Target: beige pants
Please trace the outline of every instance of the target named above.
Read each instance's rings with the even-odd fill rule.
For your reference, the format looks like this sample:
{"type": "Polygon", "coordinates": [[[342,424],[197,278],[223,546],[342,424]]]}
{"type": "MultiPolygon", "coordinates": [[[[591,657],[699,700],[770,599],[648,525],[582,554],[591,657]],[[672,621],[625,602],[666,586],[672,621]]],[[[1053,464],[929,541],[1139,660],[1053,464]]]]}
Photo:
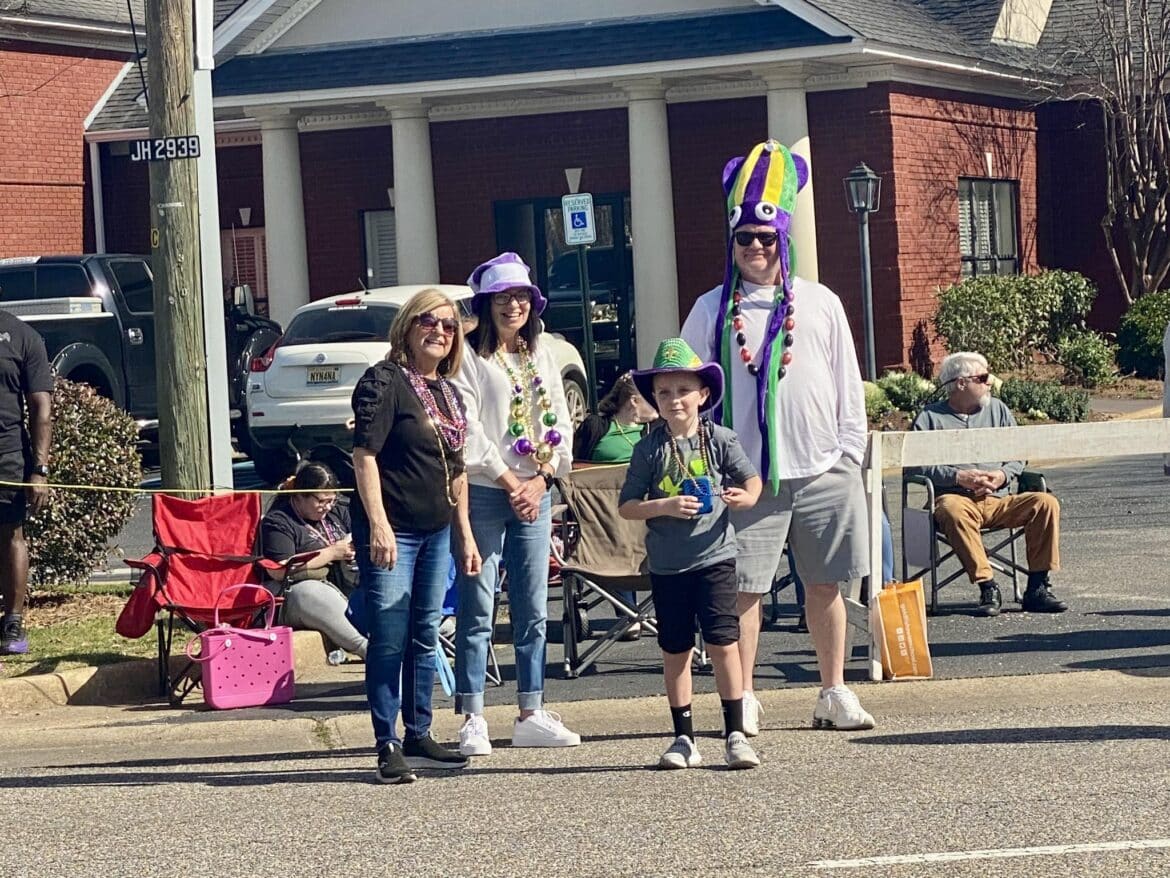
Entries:
{"type": "Polygon", "coordinates": [[[1059,530],[1060,510],[1059,503],[1053,495],[1039,492],[1025,492],[1006,496],[988,496],[976,499],[956,494],[945,494],[937,498],[934,513],[936,521],[947,537],[972,583],[991,579],[993,574],[981,536],[982,529],[1023,528],[1025,538],[1028,570],[1033,573],[1059,570],[1059,530]]]}

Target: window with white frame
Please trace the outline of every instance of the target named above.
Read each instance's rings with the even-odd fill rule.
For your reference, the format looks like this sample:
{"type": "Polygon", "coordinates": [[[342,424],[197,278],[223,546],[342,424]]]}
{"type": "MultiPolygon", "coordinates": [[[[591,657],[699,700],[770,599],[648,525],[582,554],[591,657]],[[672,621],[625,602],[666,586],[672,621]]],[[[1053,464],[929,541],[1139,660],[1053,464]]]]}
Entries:
{"type": "Polygon", "coordinates": [[[365,259],[366,265],[366,283],[369,288],[397,285],[398,279],[395,213],[393,209],[387,210],[367,210],[362,213],[363,221],[365,259]]]}
{"type": "Polygon", "coordinates": [[[1019,273],[1019,255],[1017,219],[1018,211],[1018,185],[1017,181],[980,178],[959,178],[959,235],[962,277],[992,274],[1007,275],[1019,273]]]}

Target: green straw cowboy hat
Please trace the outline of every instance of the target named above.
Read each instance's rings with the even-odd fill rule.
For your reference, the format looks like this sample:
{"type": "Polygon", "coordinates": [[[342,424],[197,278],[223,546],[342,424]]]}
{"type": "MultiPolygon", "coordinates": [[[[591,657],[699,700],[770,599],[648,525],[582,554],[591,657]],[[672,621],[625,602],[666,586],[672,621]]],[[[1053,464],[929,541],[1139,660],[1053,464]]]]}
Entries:
{"type": "Polygon", "coordinates": [[[724,375],[721,366],[712,362],[704,363],[683,338],[670,338],[661,342],[656,353],[653,365],[650,369],[633,371],[632,375],[635,385],[643,397],[657,408],[653,392],[653,380],[655,375],[677,372],[689,372],[697,375],[710,392],[708,398],[699,410],[705,412],[720,404],[724,388],[724,375]]]}

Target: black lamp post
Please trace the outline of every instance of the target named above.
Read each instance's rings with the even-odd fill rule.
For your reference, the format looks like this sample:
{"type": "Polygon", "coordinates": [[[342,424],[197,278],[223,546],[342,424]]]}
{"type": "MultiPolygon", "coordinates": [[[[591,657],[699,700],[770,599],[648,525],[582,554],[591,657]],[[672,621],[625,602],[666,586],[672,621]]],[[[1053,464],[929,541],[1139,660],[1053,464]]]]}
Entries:
{"type": "Polygon", "coordinates": [[[849,209],[858,215],[862,280],[863,314],[866,343],[866,378],[873,382],[877,377],[874,340],[872,285],[868,215],[879,210],[881,178],[862,162],[857,165],[844,180],[849,209]]]}

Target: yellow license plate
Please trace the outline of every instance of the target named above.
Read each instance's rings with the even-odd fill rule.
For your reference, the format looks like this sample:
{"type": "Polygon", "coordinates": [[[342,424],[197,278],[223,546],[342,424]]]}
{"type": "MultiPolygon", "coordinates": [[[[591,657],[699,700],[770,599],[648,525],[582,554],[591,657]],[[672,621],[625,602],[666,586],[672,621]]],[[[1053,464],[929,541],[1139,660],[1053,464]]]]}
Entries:
{"type": "Polygon", "coordinates": [[[306,384],[310,386],[336,384],[339,382],[339,366],[321,366],[319,367],[308,367],[306,384]]]}

